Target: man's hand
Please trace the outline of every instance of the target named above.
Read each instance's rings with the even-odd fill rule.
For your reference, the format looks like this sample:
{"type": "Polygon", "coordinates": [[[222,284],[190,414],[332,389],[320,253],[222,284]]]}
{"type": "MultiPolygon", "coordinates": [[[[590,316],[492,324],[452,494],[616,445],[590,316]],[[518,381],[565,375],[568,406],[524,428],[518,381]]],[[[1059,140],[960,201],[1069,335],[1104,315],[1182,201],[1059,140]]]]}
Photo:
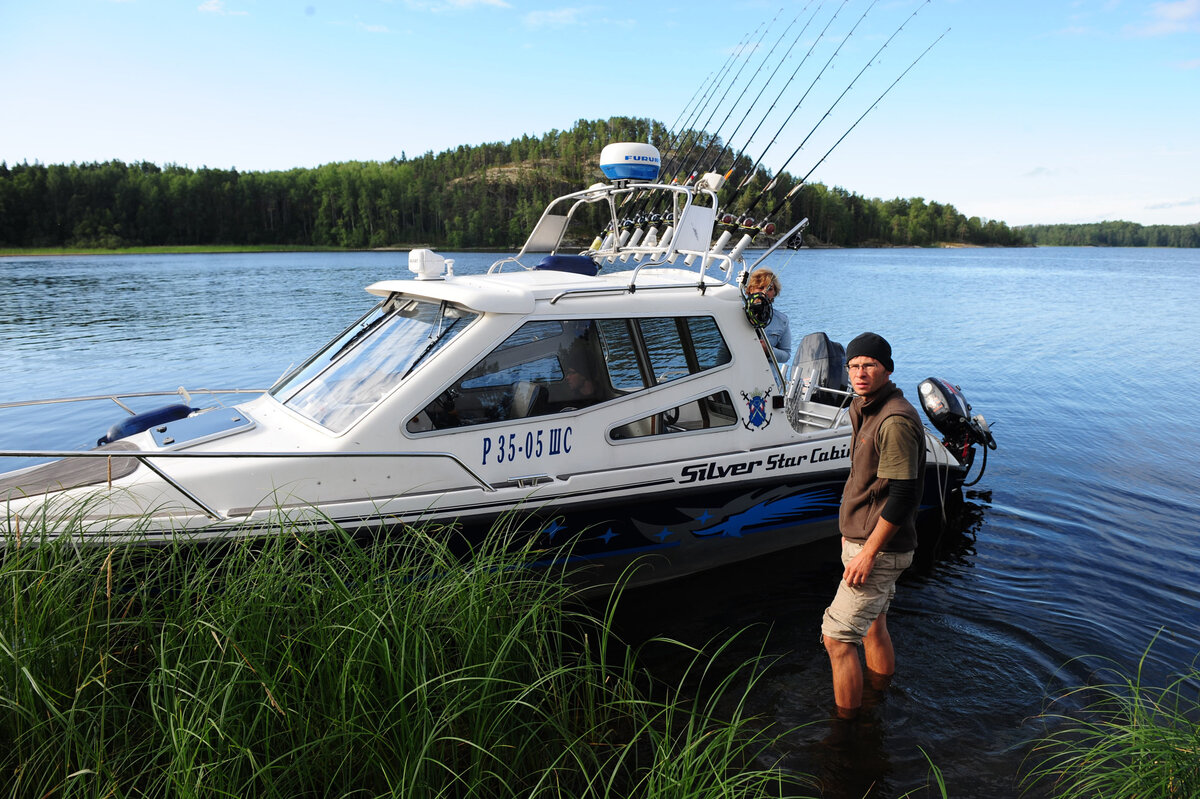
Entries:
{"type": "Polygon", "coordinates": [[[878,520],[874,529],[858,554],[848,562],[843,574],[843,578],[849,587],[855,588],[864,584],[873,569],[875,558],[878,553],[899,528],[897,524],[888,521],[881,516],[878,520]]]}
{"type": "Polygon", "coordinates": [[[851,559],[844,570],[843,577],[848,586],[855,588],[864,584],[873,569],[875,558],[875,551],[864,547],[855,557],[851,559]]]}

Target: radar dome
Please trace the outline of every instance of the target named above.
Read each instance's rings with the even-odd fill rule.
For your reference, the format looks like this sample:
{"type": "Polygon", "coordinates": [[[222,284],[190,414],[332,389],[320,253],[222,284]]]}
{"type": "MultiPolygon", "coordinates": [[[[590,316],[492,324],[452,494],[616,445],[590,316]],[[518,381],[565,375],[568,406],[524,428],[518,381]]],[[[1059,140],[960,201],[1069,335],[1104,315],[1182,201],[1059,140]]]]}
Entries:
{"type": "Polygon", "coordinates": [[[605,175],[612,180],[620,180],[627,179],[645,181],[652,181],[658,178],[661,164],[659,150],[650,144],[631,142],[619,142],[604,146],[600,156],[600,166],[605,175]]]}

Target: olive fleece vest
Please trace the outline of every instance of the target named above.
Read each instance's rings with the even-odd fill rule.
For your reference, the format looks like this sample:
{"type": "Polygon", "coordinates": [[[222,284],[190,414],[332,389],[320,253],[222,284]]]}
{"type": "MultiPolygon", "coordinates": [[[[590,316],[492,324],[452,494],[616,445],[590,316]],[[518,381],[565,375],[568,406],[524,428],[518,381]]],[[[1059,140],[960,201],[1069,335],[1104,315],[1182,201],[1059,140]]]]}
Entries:
{"type": "MultiPolygon", "coordinates": [[[[851,471],[845,487],[840,508],[839,524],[842,535],[849,540],[863,543],[873,531],[887,501],[889,480],[877,476],[880,455],[878,444],[880,427],[886,418],[896,415],[907,416],[920,429],[924,427],[915,408],[904,398],[903,393],[894,383],[889,382],[873,397],[866,401],[856,397],[850,405],[850,417],[854,434],[851,447],[851,471]]],[[[907,552],[916,549],[916,507],[901,523],[899,528],[882,549],[889,552],[907,552]]],[[[917,496],[922,497],[925,465],[925,448],[923,439],[918,449],[917,496]]]]}

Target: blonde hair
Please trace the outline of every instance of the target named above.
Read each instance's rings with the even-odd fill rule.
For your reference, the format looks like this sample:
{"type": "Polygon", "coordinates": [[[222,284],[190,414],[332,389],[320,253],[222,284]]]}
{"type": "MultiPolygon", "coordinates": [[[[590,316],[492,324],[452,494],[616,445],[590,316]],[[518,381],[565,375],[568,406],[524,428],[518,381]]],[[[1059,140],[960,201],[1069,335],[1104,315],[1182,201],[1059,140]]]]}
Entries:
{"type": "Polygon", "coordinates": [[[777,296],[781,295],[782,291],[780,281],[776,275],[771,269],[763,267],[756,270],[750,274],[747,283],[747,288],[751,290],[764,290],[767,288],[773,288],[777,296]]]}

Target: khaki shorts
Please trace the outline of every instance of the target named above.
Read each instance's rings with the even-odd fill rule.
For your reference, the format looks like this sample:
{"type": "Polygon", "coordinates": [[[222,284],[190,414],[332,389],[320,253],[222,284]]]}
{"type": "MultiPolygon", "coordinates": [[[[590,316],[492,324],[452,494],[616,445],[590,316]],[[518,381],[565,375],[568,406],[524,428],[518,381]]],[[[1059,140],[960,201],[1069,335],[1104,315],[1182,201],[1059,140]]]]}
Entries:
{"type": "MultiPolygon", "coordinates": [[[[865,583],[852,589],[843,579],[840,583],[833,601],[823,614],[822,633],[832,639],[853,644],[859,644],[876,618],[886,613],[895,594],[895,585],[899,576],[913,562],[914,552],[880,552],[876,557],[874,566],[865,583]]],[[[842,539],[842,561],[844,566],[861,551],[863,544],[842,539]]]]}

